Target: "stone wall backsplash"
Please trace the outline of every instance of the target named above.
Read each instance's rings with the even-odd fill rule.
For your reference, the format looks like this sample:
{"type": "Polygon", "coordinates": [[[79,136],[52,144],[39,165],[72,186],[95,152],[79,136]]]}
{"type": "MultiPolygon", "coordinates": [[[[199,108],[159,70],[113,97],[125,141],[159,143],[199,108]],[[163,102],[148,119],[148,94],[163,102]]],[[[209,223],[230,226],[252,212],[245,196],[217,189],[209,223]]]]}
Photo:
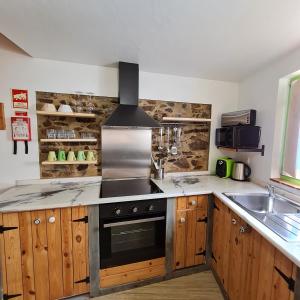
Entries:
{"type": "MultiPolygon", "coordinates": [[[[40,178],[76,177],[87,176],[101,176],[101,126],[104,122],[118,105],[118,99],[113,97],[95,96],[72,94],[41,92],[36,92],[36,107],[39,111],[45,103],[52,103],[58,108],[60,104],[70,104],[74,111],[79,102],[85,111],[91,102],[94,106],[95,119],[91,119],[37,115],[38,126],[38,134],[40,154],[40,178]],[[47,160],[48,151],[71,150],[76,152],[80,150],[93,150],[96,155],[97,161],[97,165],[42,165],[41,162],[47,160]],[[76,133],[76,137],[79,138],[81,132],[91,132],[97,139],[97,143],[83,142],[74,143],[66,142],[41,143],[39,139],[46,138],[47,129],[66,130],[74,129],[76,133]]],[[[210,123],[208,122],[193,124],[182,124],[181,146],[177,155],[173,156],[169,155],[165,161],[165,172],[202,171],[208,170],[209,147],[210,133],[210,123]]],[[[147,100],[141,99],[138,104],[151,116],[158,121],[161,121],[163,116],[172,117],[205,118],[211,118],[211,105],[157,100],[147,100]]],[[[155,158],[158,154],[158,129],[153,129],[153,152],[155,158]]]]}

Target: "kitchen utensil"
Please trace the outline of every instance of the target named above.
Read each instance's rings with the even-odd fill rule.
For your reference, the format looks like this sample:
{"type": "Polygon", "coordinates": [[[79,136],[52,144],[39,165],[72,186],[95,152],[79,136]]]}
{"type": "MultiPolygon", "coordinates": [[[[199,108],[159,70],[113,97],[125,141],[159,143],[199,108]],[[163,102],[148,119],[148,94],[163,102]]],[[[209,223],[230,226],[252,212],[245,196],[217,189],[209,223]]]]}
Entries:
{"type": "Polygon", "coordinates": [[[86,157],[84,151],[80,151],[82,150],[78,151],[77,156],[77,161],[85,161],[86,159],[86,157]]]}
{"type": "Polygon", "coordinates": [[[173,144],[170,150],[171,154],[173,155],[177,155],[178,151],[177,150],[177,131],[178,131],[177,127],[174,127],[173,129],[174,137],[173,144]]]}
{"type": "Polygon", "coordinates": [[[167,127],[166,130],[166,138],[165,147],[167,151],[167,153],[170,153],[170,127],[167,127]]]}
{"type": "Polygon", "coordinates": [[[57,161],[57,159],[55,151],[49,151],[47,160],[50,162],[57,161]]]}
{"type": "Polygon", "coordinates": [[[238,161],[233,163],[233,166],[231,178],[238,181],[247,181],[249,178],[251,174],[251,168],[246,164],[242,162],[238,161]]]}
{"type": "Polygon", "coordinates": [[[47,104],[44,104],[41,110],[47,112],[57,112],[57,110],[54,104],[50,103],[45,103],[47,104]]]}
{"type": "Polygon", "coordinates": [[[163,137],[164,129],[165,128],[161,127],[159,129],[159,135],[158,146],[158,150],[161,151],[162,151],[164,147],[163,142],[163,137]]]}
{"type": "Polygon", "coordinates": [[[230,158],[224,157],[225,158],[220,158],[217,160],[216,167],[216,175],[222,178],[228,178],[230,177],[232,173],[232,169],[234,161],[230,158]]]}
{"type": "Polygon", "coordinates": [[[74,151],[69,151],[67,157],[67,161],[76,161],[76,157],[74,151]]]}
{"type": "Polygon", "coordinates": [[[66,159],[66,154],[64,150],[59,150],[58,153],[58,161],[65,161],[66,159]]]}
{"type": "Polygon", "coordinates": [[[72,113],[73,111],[70,105],[62,104],[59,106],[58,112],[67,113],[72,113]]]}
{"type": "Polygon", "coordinates": [[[89,161],[95,161],[95,159],[96,161],[95,156],[93,151],[88,151],[87,153],[86,160],[89,161]]]}

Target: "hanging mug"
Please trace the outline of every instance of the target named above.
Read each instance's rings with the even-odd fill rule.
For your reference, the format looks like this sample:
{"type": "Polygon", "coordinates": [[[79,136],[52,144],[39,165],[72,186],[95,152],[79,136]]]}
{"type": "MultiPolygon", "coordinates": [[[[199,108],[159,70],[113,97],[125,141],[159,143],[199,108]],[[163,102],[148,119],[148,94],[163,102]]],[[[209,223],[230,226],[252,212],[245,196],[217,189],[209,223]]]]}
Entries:
{"type": "Polygon", "coordinates": [[[84,151],[78,151],[77,156],[77,160],[80,161],[85,161],[86,159],[86,155],[85,157],[84,151]]]}
{"type": "Polygon", "coordinates": [[[64,150],[59,150],[58,153],[58,161],[65,161],[66,159],[66,155],[64,150]]]}
{"type": "Polygon", "coordinates": [[[74,151],[69,151],[67,157],[67,161],[71,162],[72,161],[76,161],[76,157],[74,151]]]}
{"type": "Polygon", "coordinates": [[[88,151],[86,158],[87,161],[95,161],[95,159],[96,161],[95,156],[93,151],[88,151]]]}
{"type": "Polygon", "coordinates": [[[48,156],[48,161],[50,162],[57,161],[57,159],[55,151],[49,151],[48,156]]]}

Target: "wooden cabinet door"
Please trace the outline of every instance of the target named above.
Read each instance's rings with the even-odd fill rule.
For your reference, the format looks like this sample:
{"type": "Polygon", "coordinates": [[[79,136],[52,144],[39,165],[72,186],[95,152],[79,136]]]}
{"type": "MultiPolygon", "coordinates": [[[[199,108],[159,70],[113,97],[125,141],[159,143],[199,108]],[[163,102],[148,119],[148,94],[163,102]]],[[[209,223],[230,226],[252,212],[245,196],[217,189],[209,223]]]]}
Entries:
{"type": "Polygon", "coordinates": [[[275,252],[274,265],[272,283],[273,281],[271,295],[271,299],[278,299],[285,300],[294,299],[294,294],[290,289],[288,281],[295,281],[295,267],[293,263],[279,251],[276,248],[275,252]]]}
{"type": "Polygon", "coordinates": [[[187,232],[186,227],[186,221],[187,215],[185,210],[180,210],[176,212],[175,236],[174,240],[175,246],[174,245],[175,258],[174,263],[175,261],[174,269],[178,269],[186,267],[185,266],[186,245],[186,236],[187,232]]]}
{"type": "Polygon", "coordinates": [[[174,243],[174,250],[175,254],[174,265],[174,269],[178,269],[192,266],[204,263],[205,261],[206,233],[208,198],[206,194],[201,196],[197,196],[181,197],[177,198],[176,209],[177,207],[176,215],[176,219],[174,243]]]}
{"type": "Polygon", "coordinates": [[[12,213],[8,214],[3,214],[1,217],[3,231],[4,230],[2,234],[0,234],[1,238],[2,249],[4,252],[0,254],[4,256],[2,260],[3,264],[2,268],[2,272],[5,272],[2,277],[4,278],[3,283],[4,294],[8,297],[13,297],[13,299],[21,300],[24,299],[23,294],[22,269],[22,261],[20,248],[21,246],[19,226],[19,222],[18,213],[12,213]]]}
{"type": "Polygon", "coordinates": [[[88,292],[89,287],[88,280],[89,271],[88,256],[88,225],[86,221],[87,211],[86,207],[72,208],[34,211],[30,212],[0,214],[0,224],[5,231],[0,236],[2,279],[4,294],[9,297],[15,295],[14,299],[48,300],[56,299],[88,292]]]}
{"type": "Polygon", "coordinates": [[[196,210],[196,225],[195,246],[195,251],[194,256],[195,254],[195,263],[196,265],[205,263],[206,248],[206,244],[207,216],[207,200],[206,203],[206,207],[204,204],[204,207],[196,210]]]}
{"type": "Polygon", "coordinates": [[[227,291],[228,280],[227,279],[228,275],[229,261],[229,248],[230,242],[231,220],[231,215],[230,211],[219,199],[215,198],[214,200],[213,223],[212,251],[212,266],[219,278],[223,284],[226,291],[227,291]]]}
{"type": "Polygon", "coordinates": [[[186,215],[186,239],[185,246],[186,250],[185,259],[185,267],[189,267],[195,265],[196,244],[196,233],[197,215],[197,211],[195,210],[187,210],[186,215]]]}

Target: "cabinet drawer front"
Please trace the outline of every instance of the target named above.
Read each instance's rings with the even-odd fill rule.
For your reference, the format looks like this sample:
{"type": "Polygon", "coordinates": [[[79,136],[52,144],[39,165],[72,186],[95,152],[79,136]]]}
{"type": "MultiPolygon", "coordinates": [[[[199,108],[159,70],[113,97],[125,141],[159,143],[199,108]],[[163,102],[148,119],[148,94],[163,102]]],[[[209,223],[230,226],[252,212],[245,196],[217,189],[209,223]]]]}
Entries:
{"type": "Polygon", "coordinates": [[[103,269],[100,270],[100,277],[105,277],[125,273],[136,270],[144,269],[152,267],[160,266],[161,265],[165,265],[165,257],[161,257],[163,258],[159,258],[140,262],[125,265],[114,267],[103,269]]]}
{"type": "Polygon", "coordinates": [[[100,277],[100,288],[104,288],[121,285],[124,284],[143,280],[151,278],[165,275],[165,265],[157,265],[159,266],[155,266],[142,269],[134,270],[118,274],[102,277],[100,277]]]}

